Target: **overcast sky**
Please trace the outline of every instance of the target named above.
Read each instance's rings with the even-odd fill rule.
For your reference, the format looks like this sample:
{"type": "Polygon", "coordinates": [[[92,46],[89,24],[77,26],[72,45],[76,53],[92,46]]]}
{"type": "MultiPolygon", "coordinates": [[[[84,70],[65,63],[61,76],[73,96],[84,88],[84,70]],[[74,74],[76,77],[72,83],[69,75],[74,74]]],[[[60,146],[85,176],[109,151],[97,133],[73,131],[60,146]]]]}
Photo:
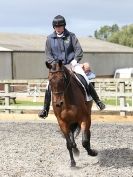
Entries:
{"type": "Polygon", "coordinates": [[[104,25],[111,25],[116,23],[120,26],[133,23],[133,0],[91,0],[93,1],[85,0],[29,0],[0,0],[0,32],[10,32],[29,33],[33,34],[35,33],[47,35],[53,31],[52,26],[52,21],[55,16],[59,14],[65,16],[67,24],[67,29],[73,32],[79,36],[86,36],[93,35],[95,30],[104,25]]]}

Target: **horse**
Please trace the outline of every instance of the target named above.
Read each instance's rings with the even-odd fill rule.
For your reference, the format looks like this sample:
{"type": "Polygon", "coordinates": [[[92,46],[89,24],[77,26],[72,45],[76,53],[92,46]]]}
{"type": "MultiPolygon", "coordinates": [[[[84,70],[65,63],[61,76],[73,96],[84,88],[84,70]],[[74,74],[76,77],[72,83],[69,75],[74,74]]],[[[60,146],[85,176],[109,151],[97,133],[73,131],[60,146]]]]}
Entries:
{"type": "Polygon", "coordinates": [[[60,128],[66,140],[66,145],[70,155],[71,164],[71,168],[76,166],[76,162],[75,162],[73,153],[79,155],[79,151],[75,142],[75,136],[79,136],[80,130],[82,133],[82,145],[90,156],[95,156],[97,155],[97,151],[96,151],[90,147],[90,137],[91,115],[92,101],[86,102],[85,99],[85,91],[84,93],[83,88],[79,83],[79,82],[74,75],[74,74],[63,65],[62,61],[59,60],[57,63],[51,64],[47,62],[46,61],[46,65],[49,70],[48,78],[51,89],[52,95],[52,102],[53,110],[60,128]]]}

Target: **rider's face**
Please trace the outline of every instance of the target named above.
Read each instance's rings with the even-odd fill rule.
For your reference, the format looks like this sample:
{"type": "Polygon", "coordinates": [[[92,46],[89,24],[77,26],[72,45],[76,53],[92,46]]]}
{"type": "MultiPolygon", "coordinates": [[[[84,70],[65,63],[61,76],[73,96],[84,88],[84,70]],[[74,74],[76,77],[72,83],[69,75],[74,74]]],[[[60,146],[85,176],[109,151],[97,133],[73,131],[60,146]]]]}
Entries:
{"type": "Polygon", "coordinates": [[[59,34],[63,33],[64,31],[64,26],[55,26],[54,28],[56,33],[59,34]]]}

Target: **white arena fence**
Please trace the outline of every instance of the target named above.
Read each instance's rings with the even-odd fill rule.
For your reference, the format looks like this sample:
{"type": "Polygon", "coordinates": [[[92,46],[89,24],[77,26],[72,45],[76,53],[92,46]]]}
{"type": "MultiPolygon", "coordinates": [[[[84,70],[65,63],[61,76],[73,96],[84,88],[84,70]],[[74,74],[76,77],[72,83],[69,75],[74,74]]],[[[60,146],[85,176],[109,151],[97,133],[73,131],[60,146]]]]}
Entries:
{"type": "MultiPolygon", "coordinates": [[[[0,99],[1,103],[0,106],[0,110],[3,110],[5,113],[9,113],[13,110],[41,110],[43,106],[20,106],[16,104],[10,104],[10,99],[14,100],[14,102],[19,98],[25,98],[32,97],[33,102],[36,102],[39,97],[44,97],[47,81],[48,80],[0,80],[0,85],[3,85],[3,89],[0,90],[0,99]]],[[[128,112],[133,112],[133,79],[123,79],[103,78],[98,78],[100,79],[96,79],[92,80],[92,81],[99,96],[102,100],[111,99],[115,99],[115,104],[114,106],[106,105],[106,109],[103,111],[119,111],[121,116],[125,116],[127,111],[128,112]],[[130,100],[131,104],[129,104],[127,100],[130,100]]],[[[98,110],[96,106],[93,106],[92,110],[96,111],[97,110],[98,110]]]]}

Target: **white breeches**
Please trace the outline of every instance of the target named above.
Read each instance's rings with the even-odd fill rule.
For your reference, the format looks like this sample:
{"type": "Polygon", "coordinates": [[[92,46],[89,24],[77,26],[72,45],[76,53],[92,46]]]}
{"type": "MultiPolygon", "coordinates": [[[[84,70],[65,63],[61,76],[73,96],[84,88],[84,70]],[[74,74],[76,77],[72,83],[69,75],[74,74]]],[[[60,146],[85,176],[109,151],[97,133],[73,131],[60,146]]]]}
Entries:
{"type": "Polygon", "coordinates": [[[48,90],[49,82],[49,81],[48,79],[46,86],[46,90],[48,90]]]}
{"type": "Polygon", "coordinates": [[[73,67],[73,71],[77,73],[82,75],[84,77],[88,84],[90,83],[90,82],[84,71],[79,63],[78,63],[73,67]]]}

